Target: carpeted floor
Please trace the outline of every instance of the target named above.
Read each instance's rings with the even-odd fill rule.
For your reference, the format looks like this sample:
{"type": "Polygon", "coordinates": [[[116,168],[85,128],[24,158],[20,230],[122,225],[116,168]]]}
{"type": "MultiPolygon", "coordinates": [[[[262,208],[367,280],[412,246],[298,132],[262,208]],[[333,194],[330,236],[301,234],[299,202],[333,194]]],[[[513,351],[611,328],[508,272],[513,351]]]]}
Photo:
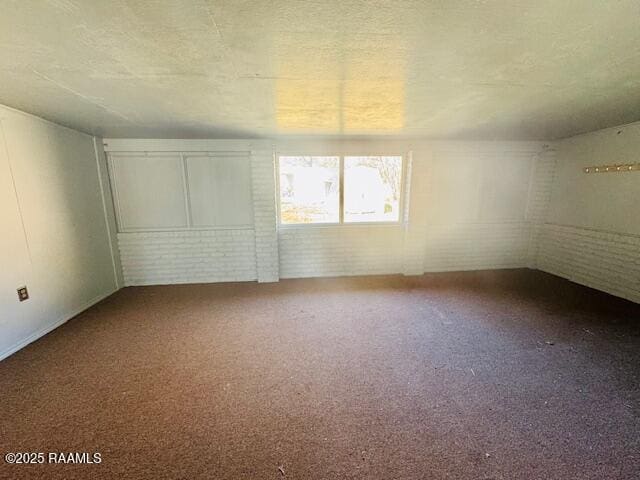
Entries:
{"type": "Polygon", "coordinates": [[[0,459],[0,478],[221,479],[636,479],[640,478],[640,307],[539,272],[505,271],[423,276],[288,280],[273,284],[219,284],[126,288],[0,364],[0,452],[100,452],[102,463],[86,465],[8,465],[0,459]]]}

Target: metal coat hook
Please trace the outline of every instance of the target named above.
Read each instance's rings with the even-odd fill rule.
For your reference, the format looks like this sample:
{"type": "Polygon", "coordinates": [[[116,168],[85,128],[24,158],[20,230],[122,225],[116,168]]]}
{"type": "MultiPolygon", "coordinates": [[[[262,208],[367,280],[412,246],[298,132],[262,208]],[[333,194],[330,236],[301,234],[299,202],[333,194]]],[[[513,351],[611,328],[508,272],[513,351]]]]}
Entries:
{"type": "Polygon", "coordinates": [[[640,171],[640,163],[636,163],[632,164],[623,164],[607,165],[591,166],[583,168],[583,173],[610,173],[619,172],[640,171]]]}

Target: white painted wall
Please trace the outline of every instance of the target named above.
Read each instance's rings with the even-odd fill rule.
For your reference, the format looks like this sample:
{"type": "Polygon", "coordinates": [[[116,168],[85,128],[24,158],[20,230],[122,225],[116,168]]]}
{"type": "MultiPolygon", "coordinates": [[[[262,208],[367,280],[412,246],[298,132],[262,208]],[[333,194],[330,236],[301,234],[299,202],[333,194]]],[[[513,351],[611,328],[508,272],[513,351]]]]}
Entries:
{"type": "Polygon", "coordinates": [[[640,235],[640,215],[636,215],[640,204],[640,172],[597,174],[585,174],[581,169],[587,166],[603,164],[635,163],[640,162],[640,122],[627,126],[603,130],[569,138],[556,143],[558,162],[548,219],[549,223],[568,225],[634,235],[640,235]]]}
{"type": "Polygon", "coordinates": [[[226,229],[134,232],[118,233],[118,242],[123,265],[125,285],[146,285],[243,281],[257,280],[255,234],[255,230],[251,229],[226,229]]]}
{"type": "Polygon", "coordinates": [[[386,274],[403,273],[403,246],[404,230],[402,226],[377,225],[341,225],[339,226],[288,226],[279,230],[280,269],[281,278],[386,274]]]}
{"type": "Polygon", "coordinates": [[[541,178],[535,174],[537,166],[549,148],[544,144],[533,142],[462,142],[452,143],[440,142],[432,146],[431,159],[422,167],[422,187],[426,192],[417,209],[426,211],[426,223],[424,269],[429,272],[502,268],[519,268],[528,266],[532,228],[535,224],[535,196],[541,178]]]}
{"type": "Polygon", "coordinates": [[[2,232],[0,244],[0,359],[8,355],[44,334],[117,289],[117,271],[111,251],[108,221],[113,221],[107,179],[99,176],[104,167],[93,137],[5,107],[0,106],[0,222],[2,232]],[[28,287],[31,299],[19,304],[15,289],[23,285],[28,287]]]}
{"type": "Polygon", "coordinates": [[[557,166],[547,219],[540,237],[537,265],[540,269],[640,303],[640,214],[638,210],[640,203],[640,171],[618,173],[584,174],[583,167],[607,164],[638,163],[640,147],[640,122],[631,125],[603,130],[569,138],[556,143],[557,166]]]}
{"type": "MultiPolygon", "coordinates": [[[[275,143],[246,141],[107,139],[107,149],[112,158],[126,163],[141,155],[178,164],[181,160],[204,155],[227,155],[232,151],[241,161],[243,152],[251,158],[251,171],[245,172],[253,201],[253,224],[241,228],[226,224],[204,228],[189,223],[189,207],[178,201],[169,209],[144,199],[134,204],[118,193],[120,181],[117,168],[112,171],[119,211],[143,215],[138,220],[145,233],[135,232],[137,226],[121,222],[118,240],[126,285],[254,280],[275,281],[279,278],[375,274],[421,274],[425,271],[437,271],[525,267],[532,263],[534,232],[541,218],[536,213],[547,198],[539,192],[551,183],[541,166],[547,147],[541,142],[474,142],[344,141],[281,140],[275,143]],[[395,225],[292,226],[277,224],[274,155],[403,155],[407,164],[405,179],[405,211],[401,222],[395,225]],[[148,207],[155,211],[147,217],[158,224],[155,229],[147,225],[144,210],[148,207]],[[175,223],[173,228],[156,221],[155,217],[175,223]]],[[[212,189],[204,189],[198,204],[203,216],[222,218],[210,212],[235,211],[239,199],[229,197],[224,205],[226,197],[205,194],[212,189]]],[[[176,199],[184,198],[185,175],[179,167],[172,174],[168,170],[161,175],[162,190],[174,189],[176,199]]],[[[150,176],[133,168],[128,183],[143,185],[150,176]]]]}
{"type": "Polygon", "coordinates": [[[280,262],[280,277],[291,277],[405,273],[421,274],[427,271],[442,271],[524,267],[529,266],[533,227],[538,224],[539,192],[548,176],[537,174],[542,169],[537,169],[549,148],[541,142],[432,142],[398,141],[375,142],[354,140],[349,142],[284,141],[277,144],[277,152],[284,155],[339,154],[403,154],[407,163],[405,215],[400,225],[334,226],[281,226],[279,232],[280,262]]]}
{"type": "Polygon", "coordinates": [[[278,249],[276,233],[275,192],[273,154],[270,143],[262,141],[107,139],[105,143],[109,159],[110,171],[118,220],[118,243],[125,285],[139,285],[244,281],[256,280],[263,282],[278,281],[278,249]]]}
{"type": "MultiPolygon", "coordinates": [[[[326,226],[318,225],[280,225],[278,232],[280,278],[286,278],[403,273],[403,250],[406,221],[395,225],[354,224],[326,226]]],[[[361,140],[339,141],[297,140],[281,140],[276,143],[276,157],[281,155],[402,155],[407,159],[412,145],[405,141],[367,141],[361,140]]],[[[408,178],[405,174],[405,185],[408,178]]]]}
{"type": "MultiPolygon", "coordinates": [[[[180,206],[169,219],[173,224],[157,226],[140,224],[139,205],[125,195],[112,200],[111,191],[118,192],[118,172],[111,166],[112,186],[101,140],[0,106],[0,225],[0,261],[3,267],[0,279],[0,359],[27,344],[123,285],[225,281],[276,281],[280,278],[391,273],[416,274],[433,271],[526,267],[538,268],[635,301],[640,300],[640,216],[635,214],[640,197],[639,173],[584,175],[582,167],[604,163],[636,162],[640,144],[640,124],[578,136],[554,144],[554,149],[540,142],[287,141],[209,140],[106,140],[106,150],[110,155],[167,156],[186,166],[190,158],[219,157],[224,162],[197,162],[201,172],[196,182],[190,181],[187,169],[173,169],[180,206]],[[314,227],[282,227],[277,222],[276,154],[403,154],[406,159],[405,209],[400,224],[314,227]],[[208,196],[211,178],[223,177],[245,187],[242,192],[227,188],[228,195],[208,196]],[[226,211],[242,202],[242,225],[231,225],[226,211]],[[27,284],[32,299],[18,304],[15,288],[27,284]],[[129,220],[116,232],[116,210],[124,208],[129,220]],[[242,159],[243,165],[227,163],[234,158],[242,159]],[[216,173],[204,182],[207,171],[216,173]]],[[[132,169],[124,181],[148,188],[148,176],[132,169]]]]}

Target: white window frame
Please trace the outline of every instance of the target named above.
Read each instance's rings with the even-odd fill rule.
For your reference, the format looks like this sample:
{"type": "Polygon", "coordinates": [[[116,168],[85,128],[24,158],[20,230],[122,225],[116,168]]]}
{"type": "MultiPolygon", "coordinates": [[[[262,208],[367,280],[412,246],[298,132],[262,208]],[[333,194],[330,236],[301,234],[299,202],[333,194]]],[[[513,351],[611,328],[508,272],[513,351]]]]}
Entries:
{"type": "Polygon", "coordinates": [[[398,226],[403,224],[404,220],[406,171],[407,165],[406,159],[407,155],[400,153],[361,153],[351,152],[347,154],[340,154],[324,152],[322,153],[304,153],[278,152],[275,157],[276,161],[277,214],[278,218],[278,226],[282,229],[336,227],[381,226],[398,226]],[[290,223],[283,223],[281,215],[280,167],[280,157],[295,157],[303,157],[315,156],[326,157],[339,157],[339,222],[290,223]],[[344,157],[389,157],[391,156],[401,158],[401,166],[400,187],[398,209],[398,220],[388,221],[344,222],[344,157]]]}

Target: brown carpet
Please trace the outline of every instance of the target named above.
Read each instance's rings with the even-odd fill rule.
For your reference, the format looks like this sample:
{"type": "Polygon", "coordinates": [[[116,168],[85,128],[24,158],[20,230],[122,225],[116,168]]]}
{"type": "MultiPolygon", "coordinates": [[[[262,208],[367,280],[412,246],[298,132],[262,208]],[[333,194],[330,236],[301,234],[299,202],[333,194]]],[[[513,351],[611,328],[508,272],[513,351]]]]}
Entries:
{"type": "Polygon", "coordinates": [[[0,364],[0,452],[101,452],[103,463],[90,465],[8,465],[0,460],[0,478],[253,479],[640,479],[640,306],[535,271],[508,271],[423,276],[290,280],[274,284],[221,284],[126,288],[0,364]]]}

